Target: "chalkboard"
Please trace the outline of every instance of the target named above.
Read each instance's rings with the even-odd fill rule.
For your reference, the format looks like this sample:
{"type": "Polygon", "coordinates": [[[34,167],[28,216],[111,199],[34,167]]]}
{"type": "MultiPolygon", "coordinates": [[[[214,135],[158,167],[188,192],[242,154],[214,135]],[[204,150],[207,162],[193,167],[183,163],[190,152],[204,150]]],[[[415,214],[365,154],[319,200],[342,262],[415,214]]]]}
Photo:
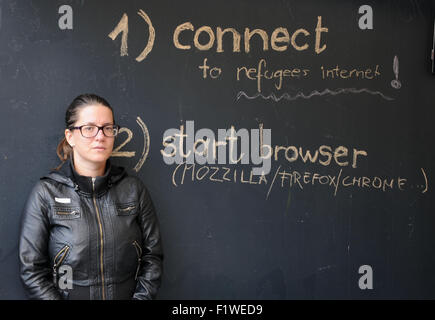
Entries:
{"type": "Polygon", "coordinates": [[[138,175],[149,189],[160,222],[165,256],[163,280],[158,299],[325,299],[435,298],[435,224],[433,186],[435,95],[431,56],[435,13],[433,1],[348,1],[252,1],[23,1],[0,0],[0,213],[0,299],[26,299],[18,274],[18,242],[20,218],[26,198],[36,181],[59,163],[54,151],[63,134],[65,109],[76,95],[89,92],[101,95],[114,106],[116,121],[124,128],[117,138],[112,161],[138,175]],[[220,130],[229,133],[233,127],[237,140],[224,139],[226,154],[214,163],[200,161],[202,133],[213,134],[217,143],[220,130]],[[262,146],[263,174],[253,174],[253,169],[262,167],[248,151],[248,163],[230,162],[230,141],[238,142],[234,150],[239,157],[245,147],[262,146]],[[181,140],[186,154],[195,142],[198,157],[191,161],[179,156],[181,140]],[[170,157],[175,148],[179,157],[170,157]]]}

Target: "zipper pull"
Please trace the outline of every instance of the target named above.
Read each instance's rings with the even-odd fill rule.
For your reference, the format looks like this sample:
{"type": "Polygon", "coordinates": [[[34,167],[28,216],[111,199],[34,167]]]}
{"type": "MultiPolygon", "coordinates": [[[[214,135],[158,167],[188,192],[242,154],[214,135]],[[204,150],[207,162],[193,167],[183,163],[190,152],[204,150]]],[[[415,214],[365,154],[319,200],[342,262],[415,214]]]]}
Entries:
{"type": "Polygon", "coordinates": [[[138,274],[140,270],[141,262],[141,258],[138,258],[138,264],[135,276],[135,280],[137,280],[138,274]]]}
{"type": "Polygon", "coordinates": [[[135,280],[137,280],[137,277],[140,270],[141,264],[142,249],[139,244],[138,244],[136,240],[134,241],[133,242],[133,246],[135,247],[138,259],[138,263],[136,272],[135,276],[135,280]]]}

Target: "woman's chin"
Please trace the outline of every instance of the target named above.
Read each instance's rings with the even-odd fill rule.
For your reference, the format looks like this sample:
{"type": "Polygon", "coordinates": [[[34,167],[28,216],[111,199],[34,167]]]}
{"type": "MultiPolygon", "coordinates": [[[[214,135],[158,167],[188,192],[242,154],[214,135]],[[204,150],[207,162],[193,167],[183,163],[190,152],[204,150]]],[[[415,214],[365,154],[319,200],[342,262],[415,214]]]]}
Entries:
{"type": "Polygon", "coordinates": [[[96,154],[89,157],[89,160],[93,162],[98,162],[96,163],[105,162],[110,156],[110,154],[106,153],[102,153],[100,154],[96,154]]]}

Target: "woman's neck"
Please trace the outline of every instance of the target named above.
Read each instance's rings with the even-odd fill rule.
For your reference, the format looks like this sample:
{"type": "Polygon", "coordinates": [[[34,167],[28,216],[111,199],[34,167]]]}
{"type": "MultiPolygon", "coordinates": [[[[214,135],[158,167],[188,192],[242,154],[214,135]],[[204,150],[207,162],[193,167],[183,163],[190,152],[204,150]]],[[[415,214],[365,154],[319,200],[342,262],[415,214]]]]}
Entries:
{"type": "Polygon", "coordinates": [[[106,161],[101,163],[93,163],[85,161],[78,160],[74,157],[73,162],[74,168],[77,173],[82,176],[92,177],[103,176],[105,171],[106,163],[106,161]]]}

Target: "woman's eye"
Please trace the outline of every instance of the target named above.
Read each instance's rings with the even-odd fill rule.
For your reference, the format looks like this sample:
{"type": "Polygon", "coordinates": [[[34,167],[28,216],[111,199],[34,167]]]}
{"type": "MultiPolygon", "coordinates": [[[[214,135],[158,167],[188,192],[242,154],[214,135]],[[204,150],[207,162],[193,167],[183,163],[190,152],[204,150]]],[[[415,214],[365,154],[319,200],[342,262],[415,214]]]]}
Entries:
{"type": "Polygon", "coordinates": [[[82,128],[84,129],[84,130],[88,132],[92,132],[94,128],[91,126],[87,126],[82,128]]]}

